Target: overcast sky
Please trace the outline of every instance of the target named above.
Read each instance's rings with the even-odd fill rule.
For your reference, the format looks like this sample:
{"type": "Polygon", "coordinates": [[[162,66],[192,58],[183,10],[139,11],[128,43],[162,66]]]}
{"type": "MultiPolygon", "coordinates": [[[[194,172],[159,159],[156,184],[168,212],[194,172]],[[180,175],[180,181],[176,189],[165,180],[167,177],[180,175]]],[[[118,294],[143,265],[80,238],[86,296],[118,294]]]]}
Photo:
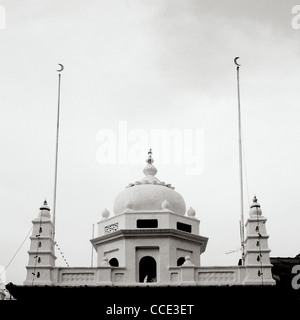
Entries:
{"type": "MultiPolygon", "coordinates": [[[[101,213],[105,207],[113,214],[114,197],[129,183],[142,178],[148,148],[152,147],[158,179],[172,184],[185,200],[187,208],[193,207],[200,222],[200,234],[209,238],[207,248],[201,259],[202,265],[236,265],[240,256],[239,247],[240,242],[239,229],[240,210],[236,70],[233,60],[238,55],[240,65],[242,123],[244,154],[244,203],[246,220],[253,195],[257,196],[267,223],[271,256],[294,256],[300,252],[300,190],[300,30],[291,23],[295,15],[291,11],[298,1],[276,0],[243,1],[165,0],[104,0],[90,1],[0,0],[2,25],[5,17],[5,28],[0,29],[0,142],[1,146],[0,187],[0,265],[6,266],[27,235],[45,198],[53,209],[53,199],[58,73],[58,62],[66,67],[62,73],[60,135],[56,217],[56,239],[70,266],[90,266],[92,228],[101,218],[101,213]],[[155,130],[175,133],[185,142],[151,145],[151,138],[155,130]],[[100,154],[108,140],[101,140],[107,133],[115,138],[115,160],[104,164],[100,154]],[[189,169],[198,162],[200,170],[191,173],[189,169]],[[189,142],[183,138],[188,132],[189,142]]],[[[25,279],[30,242],[28,238],[6,271],[6,282],[22,284],[25,279]]],[[[57,250],[56,266],[66,266],[57,250]]]]}

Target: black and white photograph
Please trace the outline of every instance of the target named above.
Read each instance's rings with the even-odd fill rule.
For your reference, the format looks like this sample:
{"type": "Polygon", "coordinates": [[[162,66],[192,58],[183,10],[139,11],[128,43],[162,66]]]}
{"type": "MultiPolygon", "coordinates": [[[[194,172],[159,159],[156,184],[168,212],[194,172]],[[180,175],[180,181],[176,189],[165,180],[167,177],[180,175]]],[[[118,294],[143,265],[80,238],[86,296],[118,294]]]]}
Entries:
{"type": "Polygon", "coordinates": [[[71,301],[74,311],[85,303],[95,306],[98,319],[183,319],[198,319],[209,304],[217,313],[218,305],[235,314],[240,309],[255,313],[255,305],[267,312],[300,302],[300,0],[66,0],[0,0],[0,251],[0,303],[11,309],[17,303],[57,312],[56,303],[71,301]]]}

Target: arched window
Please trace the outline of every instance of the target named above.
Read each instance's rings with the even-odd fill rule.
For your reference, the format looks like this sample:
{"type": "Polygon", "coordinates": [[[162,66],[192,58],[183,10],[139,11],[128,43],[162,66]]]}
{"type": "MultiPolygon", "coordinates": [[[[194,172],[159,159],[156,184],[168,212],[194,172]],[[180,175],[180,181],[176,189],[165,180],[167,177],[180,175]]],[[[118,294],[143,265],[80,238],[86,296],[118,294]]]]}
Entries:
{"type": "Polygon", "coordinates": [[[180,257],[177,261],[177,266],[179,266],[183,265],[184,261],[185,263],[185,258],[184,257],[180,257]]]}
{"type": "Polygon", "coordinates": [[[41,234],[43,230],[41,226],[39,229],[39,234],[41,234]]]}
{"type": "Polygon", "coordinates": [[[118,267],[119,266],[119,262],[118,259],[114,258],[113,258],[109,260],[109,264],[114,267],[118,267]]]}
{"type": "Polygon", "coordinates": [[[41,259],[42,258],[38,257],[38,263],[41,263],[41,259]]]}
{"type": "Polygon", "coordinates": [[[38,242],[38,247],[41,247],[42,245],[42,243],[40,242],[38,242]]]}
{"type": "Polygon", "coordinates": [[[157,282],[157,270],[156,261],[153,257],[149,256],[146,256],[142,258],[139,263],[139,282],[157,282]]]}
{"type": "Polygon", "coordinates": [[[37,278],[40,278],[40,272],[37,272],[37,278]]]}

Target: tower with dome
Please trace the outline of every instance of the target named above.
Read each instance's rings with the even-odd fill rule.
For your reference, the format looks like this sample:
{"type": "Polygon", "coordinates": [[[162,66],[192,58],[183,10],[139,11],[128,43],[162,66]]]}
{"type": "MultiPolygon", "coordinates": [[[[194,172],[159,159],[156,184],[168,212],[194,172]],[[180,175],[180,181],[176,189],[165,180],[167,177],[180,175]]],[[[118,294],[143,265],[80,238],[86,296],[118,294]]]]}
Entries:
{"type": "Polygon", "coordinates": [[[27,268],[27,276],[24,285],[93,286],[173,286],[229,285],[276,284],[272,277],[268,243],[268,236],[266,232],[266,219],[255,196],[253,200],[246,224],[245,265],[202,267],[201,262],[201,255],[205,252],[208,240],[205,236],[200,235],[200,222],[196,217],[196,211],[191,207],[187,210],[184,199],[171,184],[163,182],[156,177],[157,170],[153,163],[152,152],[150,148],[143,173],[144,177],[130,184],[116,196],[112,214],[105,208],[98,223],[98,236],[90,240],[97,253],[97,267],[59,267],[55,265],[53,226],[50,216],[50,209],[46,202],[40,209],[39,215],[33,222],[33,230],[27,268]]]}
{"type": "Polygon", "coordinates": [[[98,254],[98,262],[100,266],[104,258],[109,265],[116,267],[123,267],[126,272],[118,274],[118,280],[127,283],[158,282],[166,285],[171,281],[178,281],[178,273],[173,271],[172,267],[178,268],[185,263],[185,258],[189,256],[188,261],[196,266],[200,267],[200,255],[205,251],[208,238],[199,235],[199,221],[195,216],[195,211],[191,208],[186,212],[186,206],[183,198],[171,185],[161,181],[156,176],[157,170],[153,164],[151,149],[148,154],[147,164],[143,171],[145,176],[141,179],[130,184],[116,196],[114,204],[114,212],[111,218],[109,212],[105,209],[102,214],[102,219],[98,224],[98,237],[91,241],[98,254]]]}

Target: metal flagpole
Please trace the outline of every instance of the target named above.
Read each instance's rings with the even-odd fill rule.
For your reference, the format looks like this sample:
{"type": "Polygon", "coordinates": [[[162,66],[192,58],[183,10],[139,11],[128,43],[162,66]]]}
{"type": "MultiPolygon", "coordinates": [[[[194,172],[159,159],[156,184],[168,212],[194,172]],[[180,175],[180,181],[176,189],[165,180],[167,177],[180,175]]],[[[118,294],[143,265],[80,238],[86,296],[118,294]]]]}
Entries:
{"type": "Polygon", "coordinates": [[[61,72],[63,71],[64,67],[61,63],[60,65],[59,63],[60,69],[57,69],[58,73],[58,101],[57,118],[57,122],[56,141],[56,148],[55,165],[55,169],[54,188],[54,192],[53,211],[53,227],[54,225],[53,234],[53,240],[55,236],[55,229],[56,209],[56,201],[57,181],[57,173],[58,155],[58,151],[59,131],[59,126],[60,106],[60,98],[61,78],[61,72]]]}
{"type": "Polygon", "coordinates": [[[241,118],[240,97],[240,89],[239,70],[240,64],[236,63],[239,58],[240,57],[237,57],[233,60],[237,67],[237,83],[238,103],[238,120],[239,148],[239,161],[240,181],[240,192],[241,210],[240,231],[241,242],[242,256],[242,265],[244,265],[245,253],[245,249],[244,244],[245,240],[244,237],[244,217],[243,196],[243,176],[242,155],[242,148],[241,127],[241,118]]]}
{"type": "MultiPolygon", "coordinates": [[[[93,249],[93,245],[92,243],[92,247],[91,262],[91,267],[93,267],[93,253],[94,247],[93,249]]],[[[93,223],[92,230],[92,240],[94,237],[94,225],[93,223]]]]}

